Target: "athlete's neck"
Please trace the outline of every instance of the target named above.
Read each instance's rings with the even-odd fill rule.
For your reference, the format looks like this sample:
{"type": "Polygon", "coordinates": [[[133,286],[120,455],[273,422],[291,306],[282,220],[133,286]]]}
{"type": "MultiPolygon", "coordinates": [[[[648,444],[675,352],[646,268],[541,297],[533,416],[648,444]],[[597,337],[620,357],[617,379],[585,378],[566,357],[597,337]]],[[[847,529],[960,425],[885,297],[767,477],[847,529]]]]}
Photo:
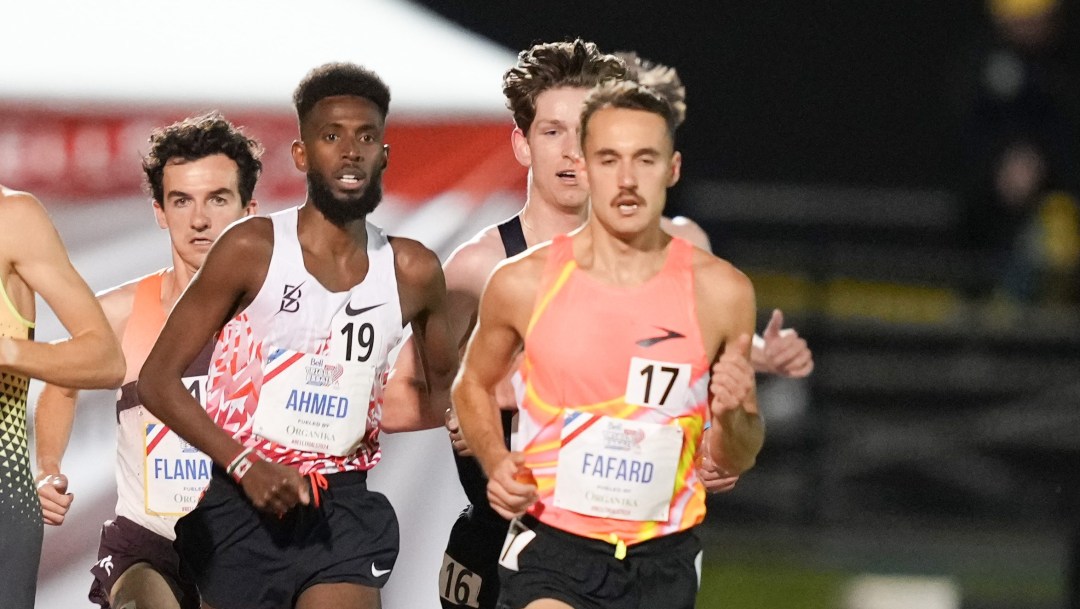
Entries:
{"type": "Polygon", "coordinates": [[[672,238],[661,230],[658,223],[631,235],[617,235],[592,217],[581,230],[575,233],[575,256],[578,266],[611,283],[619,285],[635,285],[645,282],[661,270],[667,260],[667,248],[672,238]]]}
{"type": "Polygon", "coordinates": [[[588,209],[587,205],[577,208],[560,207],[554,204],[549,203],[537,197],[530,196],[519,214],[522,224],[527,245],[531,246],[548,241],[558,235],[568,233],[580,227],[588,217],[588,209]]]}
{"type": "Polygon", "coordinates": [[[350,221],[343,225],[338,225],[331,221],[311,203],[307,202],[299,208],[297,220],[297,236],[302,247],[307,251],[337,255],[347,255],[359,249],[366,250],[367,242],[366,217],[350,221]]]}
{"type": "Polygon", "coordinates": [[[174,251],[174,266],[164,271],[161,284],[161,305],[166,314],[170,312],[180,296],[190,282],[197,269],[189,269],[174,251]]]}

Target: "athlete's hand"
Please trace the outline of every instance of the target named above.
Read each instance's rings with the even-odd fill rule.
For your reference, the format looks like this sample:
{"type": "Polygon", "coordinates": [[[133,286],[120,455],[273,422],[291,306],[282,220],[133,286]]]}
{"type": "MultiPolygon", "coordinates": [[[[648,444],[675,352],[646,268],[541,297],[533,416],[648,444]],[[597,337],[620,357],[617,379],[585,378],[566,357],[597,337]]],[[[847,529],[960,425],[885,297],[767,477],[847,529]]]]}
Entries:
{"type": "Polygon", "coordinates": [[[448,408],[445,412],[445,425],[448,431],[452,446],[455,453],[461,456],[472,456],[472,452],[469,448],[460,429],[460,425],[456,413],[453,408],[448,408]]]}
{"type": "Polygon", "coordinates": [[[790,328],[783,328],[783,315],[781,310],[775,308],[769,322],[762,335],[762,343],[759,350],[755,346],[754,362],[755,368],[760,372],[791,378],[802,378],[808,376],[814,368],[813,357],[805,339],[801,338],[795,330],[790,328]]]}
{"type": "Polygon", "coordinates": [[[68,480],[64,474],[47,474],[38,477],[36,488],[40,500],[43,518],[45,524],[56,526],[62,525],[73,500],[73,494],[67,492],[68,480]]]}
{"type": "Polygon", "coordinates": [[[492,507],[499,515],[508,520],[524,514],[526,509],[538,500],[536,483],[530,470],[524,466],[524,455],[519,452],[509,452],[493,471],[488,482],[488,498],[492,507]]]}
{"type": "Polygon", "coordinates": [[[261,511],[281,517],[298,504],[309,505],[311,491],[307,480],[294,468],[259,459],[257,459],[240,481],[242,488],[255,507],[261,511]]]}
{"type": "Polygon", "coordinates": [[[726,347],[724,352],[712,368],[710,391],[713,397],[710,405],[712,416],[722,418],[728,413],[741,409],[743,401],[747,398],[754,385],[754,371],[745,356],[751,340],[750,335],[744,334],[726,347]]]}
{"type": "Polygon", "coordinates": [[[726,492],[732,490],[739,479],[739,475],[731,475],[722,471],[712,459],[708,452],[710,429],[705,429],[696,467],[696,472],[707,492],[712,493],[726,492]]]}

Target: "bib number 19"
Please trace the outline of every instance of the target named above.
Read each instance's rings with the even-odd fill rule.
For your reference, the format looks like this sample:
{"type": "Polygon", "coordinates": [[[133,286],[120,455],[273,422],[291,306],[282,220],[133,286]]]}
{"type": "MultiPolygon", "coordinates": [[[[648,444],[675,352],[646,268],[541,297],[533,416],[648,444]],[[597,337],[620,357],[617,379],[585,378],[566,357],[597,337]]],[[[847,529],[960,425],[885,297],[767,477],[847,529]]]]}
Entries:
{"type": "Polygon", "coordinates": [[[343,326],[340,333],[346,337],[346,346],[345,359],[353,362],[354,344],[354,337],[356,348],[356,357],[355,361],[365,362],[371,357],[375,343],[374,328],[372,324],[367,322],[360,324],[359,328],[354,330],[354,323],[351,322],[343,326]]]}

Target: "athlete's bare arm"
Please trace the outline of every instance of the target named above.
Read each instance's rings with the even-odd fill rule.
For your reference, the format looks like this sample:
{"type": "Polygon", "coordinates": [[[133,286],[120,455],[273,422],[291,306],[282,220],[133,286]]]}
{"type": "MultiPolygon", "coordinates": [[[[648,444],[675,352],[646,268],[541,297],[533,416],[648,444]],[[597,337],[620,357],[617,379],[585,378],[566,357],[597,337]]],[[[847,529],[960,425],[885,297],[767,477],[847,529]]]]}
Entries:
{"type": "Polygon", "coordinates": [[[711,428],[708,440],[707,454],[722,474],[737,475],[753,466],[764,439],[764,429],[757,408],[754,372],[749,363],[751,341],[756,315],[754,291],[749,279],[727,262],[698,250],[695,255],[695,290],[701,326],[707,352],[719,355],[713,367],[710,385],[711,428]]]}
{"type": "MultiPolygon", "coordinates": [[[[73,493],[67,493],[67,479],[61,472],[61,464],[71,435],[79,390],[46,383],[35,406],[35,434],[38,492],[45,524],[62,525],[73,500],[73,493]]],[[[112,330],[119,342],[133,307],[137,282],[132,282],[110,290],[100,295],[98,299],[112,330]]]]}
{"type": "MultiPolygon", "coordinates": [[[[138,382],[138,397],[150,412],[220,466],[225,468],[244,448],[214,423],[181,381],[183,372],[213,337],[235,314],[248,306],[257,294],[265,279],[273,249],[273,230],[271,220],[263,217],[251,217],[234,224],[224,232],[211,249],[204,263],[174,307],[154,347],[144,363],[138,382]]],[[[296,469],[259,459],[244,476],[240,484],[257,509],[282,515],[297,504],[310,502],[310,490],[296,469]]]]}
{"type": "Polygon", "coordinates": [[[40,295],[56,314],[59,320],[71,335],[70,339],[47,344],[26,340],[0,337],[0,370],[66,386],[82,388],[112,388],[120,385],[124,372],[124,360],[119,346],[91,290],[72,266],[59,235],[39,202],[30,194],[0,188],[0,276],[19,309],[25,312],[33,311],[32,293],[40,295]]]}
{"type": "Polygon", "coordinates": [[[526,476],[522,453],[510,453],[504,444],[498,405],[493,392],[510,370],[515,356],[523,342],[548,249],[543,247],[529,255],[500,265],[490,279],[483,293],[476,327],[469,341],[462,367],[454,386],[453,399],[465,438],[489,478],[488,497],[493,508],[506,519],[519,515],[537,499],[535,485],[518,481],[515,477],[526,476]]]}
{"type": "MultiPolygon", "coordinates": [[[[494,267],[506,257],[496,228],[490,227],[454,251],[443,266],[446,284],[448,317],[454,342],[462,351],[475,323],[480,294],[494,267]]],[[[410,429],[408,422],[420,416],[419,413],[435,413],[442,422],[445,410],[450,407],[448,395],[430,395],[412,336],[408,337],[394,365],[392,376],[385,389],[384,398],[383,431],[392,432],[410,429]]]]}
{"type": "Polygon", "coordinates": [[[388,385],[386,389],[396,393],[385,394],[382,424],[387,431],[404,431],[433,428],[443,424],[445,404],[449,402],[449,390],[458,365],[458,342],[452,331],[444,276],[437,255],[418,242],[410,239],[394,238],[391,243],[394,249],[399,293],[404,321],[411,323],[414,332],[400,352],[411,361],[407,375],[400,370],[393,371],[398,387],[393,388],[388,385]],[[408,395],[402,397],[403,385],[408,395]]]}

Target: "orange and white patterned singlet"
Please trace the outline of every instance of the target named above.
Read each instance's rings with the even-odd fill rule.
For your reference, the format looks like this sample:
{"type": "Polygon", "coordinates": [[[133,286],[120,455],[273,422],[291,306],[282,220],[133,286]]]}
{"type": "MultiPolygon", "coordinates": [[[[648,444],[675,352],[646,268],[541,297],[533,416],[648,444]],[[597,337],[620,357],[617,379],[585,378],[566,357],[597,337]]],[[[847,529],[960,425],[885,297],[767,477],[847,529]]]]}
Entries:
{"type": "Polygon", "coordinates": [[[516,443],[537,482],[540,499],[528,512],[545,524],[581,536],[630,545],[690,528],[703,521],[705,489],[695,473],[694,460],[708,413],[709,360],[705,352],[697,318],[692,267],[693,246],[675,237],[668,247],[666,262],[659,273],[638,286],[616,286],[604,283],[576,266],[571,238],[562,236],[552,242],[536,305],[524,340],[524,357],[517,379],[521,415],[516,443]]]}

